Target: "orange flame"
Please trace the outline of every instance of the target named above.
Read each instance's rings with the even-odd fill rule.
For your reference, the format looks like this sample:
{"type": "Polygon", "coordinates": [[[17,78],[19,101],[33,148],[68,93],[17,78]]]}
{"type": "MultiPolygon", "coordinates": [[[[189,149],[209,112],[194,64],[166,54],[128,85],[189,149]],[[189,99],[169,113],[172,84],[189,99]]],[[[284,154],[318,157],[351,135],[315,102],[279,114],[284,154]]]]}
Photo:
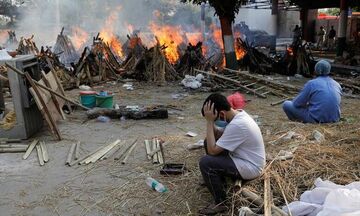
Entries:
{"type": "MultiPolygon", "coordinates": [[[[213,23],[210,27],[210,29],[212,33],[212,35],[211,35],[214,41],[222,50],[224,50],[224,46],[222,36],[222,32],[220,28],[219,28],[214,24],[213,23]]],[[[220,66],[225,67],[226,65],[226,63],[225,54],[223,58],[222,65],[220,66]]]]}
{"type": "Polygon", "coordinates": [[[116,54],[120,57],[123,58],[124,56],[121,43],[117,37],[114,33],[115,29],[114,30],[115,23],[118,18],[118,11],[112,11],[106,21],[105,24],[104,28],[100,31],[100,36],[103,40],[104,42],[108,44],[115,53],[116,54]]]}
{"type": "Polygon", "coordinates": [[[293,48],[292,47],[288,47],[287,50],[288,54],[291,56],[293,56],[294,55],[293,50],[293,48]]]}
{"type": "Polygon", "coordinates": [[[75,48],[75,49],[80,50],[85,44],[89,38],[89,37],[88,33],[84,30],[78,27],[72,27],[72,35],[70,37],[72,41],[75,48]]]}
{"type": "Polygon", "coordinates": [[[179,58],[180,56],[178,52],[178,45],[180,45],[183,41],[183,37],[181,34],[181,27],[179,26],[167,26],[169,25],[161,26],[157,25],[154,23],[150,23],[150,28],[153,34],[158,38],[160,45],[164,45],[168,48],[165,49],[165,55],[169,62],[173,64],[175,64],[179,58]]]}

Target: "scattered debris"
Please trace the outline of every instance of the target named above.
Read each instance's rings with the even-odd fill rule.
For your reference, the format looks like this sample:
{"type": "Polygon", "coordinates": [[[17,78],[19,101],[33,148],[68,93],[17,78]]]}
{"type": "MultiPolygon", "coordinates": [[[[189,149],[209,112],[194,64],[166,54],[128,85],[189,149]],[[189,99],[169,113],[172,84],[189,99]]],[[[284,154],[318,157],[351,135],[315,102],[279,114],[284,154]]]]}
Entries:
{"type": "Polygon", "coordinates": [[[319,142],[319,143],[324,141],[325,140],[325,136],[320,132],[318,130],[314,130],[312,134],[313,138],[318,142],[319,142]]]}
{"type": "Polygon", "coordinates": [[[188,131],[186,135],[190,137],[194,137],[198,136],[198,134],[194,132],[189,131],[189,133],[188,131]]]}
{"type": "Polygon", "coordinates": [[[160,171],[160,174],[165,175],[175,175],[184,174],[186,169],[185,164],[166,163],[162,168],[160,171]]]}
{"type": "Polygon", "coordinates": [[[162,142],[158,139],[154,138],[150,143],[150,140],[144,140],[146,153],[148,159],[153,161],[154,164],[164,164],[164,159],[163,146],[162,142]]]}
{"type": "Polygon", "coordinates": [[[185,77],[181,82],[181,84],[185,86],[186,88],[197,89],[201,87],[202,86],[201,81],[201,76],[196,76],[196,77],[188,75],[185,75],[185,77]]]}
{"type": "Polygon", "coordinates": [[[142,107],[137,110],[132,110],[125,106],[119,106],[119,109],[94,108],[94,109],[87,111],[87,117],[90,119],[98,118],[100,116],[106,116],[112,119],[119,119],[124,116],[127,119],[133,119],[137,120],[142,119],[164,119],[168,118],[168,110],[160,106],[146,107],[142,107]]]}
{"type": "Polygon", "coordinates": [[[187,149],[189,150],[193,150],[203,148],[204,146],[204,140],[200,140],[196,143],[187,145],[187,149]]]}

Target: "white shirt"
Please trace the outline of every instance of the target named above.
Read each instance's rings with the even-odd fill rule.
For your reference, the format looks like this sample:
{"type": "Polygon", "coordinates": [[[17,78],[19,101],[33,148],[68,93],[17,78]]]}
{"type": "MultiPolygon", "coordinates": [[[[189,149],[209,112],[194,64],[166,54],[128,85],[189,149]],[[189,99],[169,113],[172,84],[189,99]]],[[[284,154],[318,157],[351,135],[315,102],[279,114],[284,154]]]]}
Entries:
{"type": "Polygon", "coordinates": [[[223,134],[215,144],[229,151],[230,156],[234,162],[240,174],[244,179],[248,180],[253,179],[261,175],[263,169],[265,165],[265,149],[262,135],[259,127],[253,119],[242,109],[232,120],[226,127],[223,134]]]}

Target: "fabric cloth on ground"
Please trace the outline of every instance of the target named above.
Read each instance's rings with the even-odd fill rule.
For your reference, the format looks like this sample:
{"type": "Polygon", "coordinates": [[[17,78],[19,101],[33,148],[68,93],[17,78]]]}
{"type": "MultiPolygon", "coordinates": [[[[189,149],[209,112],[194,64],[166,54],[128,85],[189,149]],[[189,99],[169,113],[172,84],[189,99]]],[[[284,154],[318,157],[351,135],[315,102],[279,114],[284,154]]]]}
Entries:
{"type": "Polygon", "coordinates": [[[336,122],[340,120],[341,111],[340,108],[342,90],[340,85],[334,80],[328,76],[320,76],[315,79],[308,81],[305,85],[303,89],[299,94],[292,102],[292,104],[287,101],[283,104],[283,108],[290,120],[294,120],[299,121],[306,123],[314,123],[314,121],[317,123],[327,123],[336,122]]]}
{"type": "Polygon", "coordinates": [[[234,162],[241,176],[246,180],[250,180],[256,178],[261,175],[263,169],[265,165],[265,149],[262,135],[259,127],[253,119],[242,109],[231,121],[224,131],[223,135],[217,140],[216,145],[224,149],[229,151],[229,155],[234,162]]]}
{"type": "Polygon", "coordinates": [[[360,215],[360,182],[354,182],[349,184],[345,186],[336,184],[330,181],[324,181],[320,178],[317,178],[314,183],[315,187],[313,190],[305,191],[301,196],[299,201],[295,201],[289,204],[289,208],[286,206],[283,207],[283,210],[288,213],[290,208],[290,210],[293,216],[356,216],[360,215]]]}

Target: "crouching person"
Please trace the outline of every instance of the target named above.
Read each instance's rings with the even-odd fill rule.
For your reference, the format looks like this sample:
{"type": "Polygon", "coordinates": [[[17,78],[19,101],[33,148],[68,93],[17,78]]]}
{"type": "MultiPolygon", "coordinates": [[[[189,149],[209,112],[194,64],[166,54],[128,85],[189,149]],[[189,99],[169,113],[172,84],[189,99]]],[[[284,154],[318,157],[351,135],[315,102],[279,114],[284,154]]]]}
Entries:
{"type": "Polygon", "coordinates": [[[265,150],[262,135],[260,129],[254,120],[243,110],[236,110],[232,109],[226,97],[220,94],[211,94],[205,101],[202,108],[202,114],[206,120],[206,150],[207,154],[201,158],[199,164],[201,173],[205,183],[216,202],[199,211],[200,214],[211,215],[223,212],[227,210],[226,203],[226,181],[225,177],[229,177],[235,179],[251,180],[261,176],[265,163],[265,150]],[[220,120],[226,125],[225,129],[219,138],[216,141],[215,128],[215,122],[219,123],[220,120]]]}
{"type": "Polygon", "coordinates": [[[341,112],[340,107],[342,90],[340,84],[338,83],[329,76],[331,68],[331,64],[324,60],[321,60],[315,64],[315,72],[318,78],[311,80],[306,83],[303,89],[296,98],[291,101],[285,101],[283,105],[283,109],[289,119],[293,121],[297,121],[305,123],[330,123],[339,121],[341,112]]]}

